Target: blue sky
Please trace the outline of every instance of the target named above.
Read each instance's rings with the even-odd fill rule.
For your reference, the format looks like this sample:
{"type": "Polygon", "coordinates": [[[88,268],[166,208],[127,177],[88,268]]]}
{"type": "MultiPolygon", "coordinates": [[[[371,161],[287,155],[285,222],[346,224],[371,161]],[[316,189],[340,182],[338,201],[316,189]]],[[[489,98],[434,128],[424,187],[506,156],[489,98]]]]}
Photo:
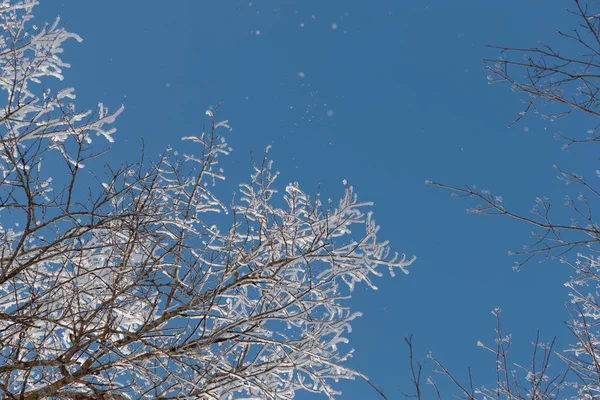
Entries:
{"type": "MultiPolygon", "coordinates": [[[[502,307],[505,329],[513,333],[515,361],[527,362],[537,329],[548,340],[557,335],[559,345],[565,346],[571,338],[564,327],[566,292],[562,285],[571,272],[558,263],[532,264],[519,273],[511,271],[514,260],[507,253],[528,242],[529,227],[513,221],[465,215],[469,202],[452,200],[449,192],[424,185],[426,178],[454,185],[474,184],[502,195],[512,208],[526,214],[537,196],[547,196],[561,205],[565,192],[551,165],[583,169],[584,148],[564,152],[552,135],[578,125],[554,125],[529,116],[513,129],[506,128],[520,110],[519,97],[506,85],[488,85],[481,59],[497,55],[485,45],[533,46],[542,40],[553,41],[555,28],[569,26],[563,2],[552,0],[363,1],[359,0],[149,1],[42,1],[35,15],[48,20],[59,14],[64,25],[84,38],[84,43],[68,42],[64,59],[72,65],[65,82],[77,90],[80,108],[93,107],[98,100],[114,108],[126,97],[126,112],[119,118],[110,162],[135,161],[142,137],[150,154],[156,154],[169,144],[178,145],[181,137],[200,132],[205,108],[222,102],[219,117],[230,120],[233,129],[228,140],[235,150],[225,165],[230,192],[250,174],[250,154],[260,155],[265,145],[272,145],[271,154],[283,182],[297,181],[310,193],[320,187],[325,197],[338,197],[343,191],[342,179],[347,179],[363,200],[374,201],[375,218],[381,226],[380,237],[389,239],[395,249],[419,257],[408,276],[378,278],[378,292],[358,287],[351,305],[365,315],[353,324],[351,343],[357,352],[350,364],[365,373],[391,398],[402,398],[401,391],[410,391],[408,360],[403,337],[414,333],[416,357],[424,361],[429,350],[461,377],[469,365],[483,384],[493,375],[494,358],[475,345],[478,340],[492,342],[494,325],[491,309],[502,307]]],[[[344,399],[373,398],[369,386],[358,381],[340,383],[344,399]]]]}

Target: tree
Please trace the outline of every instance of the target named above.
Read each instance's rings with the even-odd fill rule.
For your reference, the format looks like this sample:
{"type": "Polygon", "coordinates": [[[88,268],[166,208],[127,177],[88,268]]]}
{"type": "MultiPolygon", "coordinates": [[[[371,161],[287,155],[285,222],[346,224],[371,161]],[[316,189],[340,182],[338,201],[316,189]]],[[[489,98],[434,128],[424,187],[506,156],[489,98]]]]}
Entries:
{"type": "MultiPolygon", "coordinates": [[[[515,399],[552,399],[569,397],[587,399],[600,399],[600,328],[600,306],[598,290],[600,286],[600,228],[593,212],[594,206],[600,198],[600,192],[594,179],[584,173],[570,172],[555,166],[559,178],[568,184],[577,186],[580,191],[575,198],[567,196],[566,202],[570,215],[566,221],[558,219],[551,213],[551,201],[546,198],[538,198],[532,215],[520,214],[507,207],[502,197],[472,186],[458,187],[436,182],[426,183],[453,191],[456,196],[475,200],[477,204],[468,210],[475,214],[510,217],[534,226],[533,243],[516,253],[522,257],[515,267],[520,268],[533,259],[545,260],[554,259],[573,267],[573,277],[565,284],[571,291],[568,306],[572,318],[567,323],[574,340],[570,348],[556,354],[564,363],[565,369],[550,376],[548,369],[553,352],[553,342],[545,344],[536,338],[531,366],[516,368],[524,374],[515,373],[507,355],[511,337],[501,334],[499,310],[493,311],[498,319],[496,345],[489,347],[479,344],[494,353],[496,361],[497,383],[493,389],[473,389],[473,385],[461,385],[439,361],[432,357],[440,372],[449,377],[457,384],[462,395],[475,400],[476,396],[515,399]]],[[[600,102],[600,14],[597,3],[572,0],[572,8],[566,11],[575,19],[573,30],[556,32],[564,47],[545,44],[533,48],[493,47],[501,52],[502,58],[484,60],[491,83],[508,82],[514,91],[525,94],[524,109],[513,123],[517,123],[528,112],[542,113],[542,117],[553,122],[569,116],[590,123],[591,127],[585,135],[561,135],[566,150],[574,145],[591,145],[600,142],[600,137],[597,133],[600,102]]],[[[420,367],[411,363],[414,371],[420,367]]]]}
{"type": "Polygon", "coordinates": [[[295,183],[286,185],[282,196],[276,189],[277,174],[266,157],[255,166],[249,182],[241,185],[230,206],[216,196],[214,184],[225,178],[219,163],[231,150],[221,132],[229,128],[227,121],[216,120],[215,110],[209,110],[210,129],[184,139],[190,152],[182,155],[169,147],[154,163],[147,160],[93,172],[85,167],[105,154],[91,145],[95,135],[113,142],[113,123],[124,107],[111,112],[100,103],[97,111],[75,111],[73,88],[55,88],[67,65],[61,58],[63,41],[81,38],[59,27],[59,20],[39,27],[31,24],[35,0],[0,2],[0,88],[6,96],[0,116],[0,268],[0,390],[3,398],[35,399],[236,398],[291,399],[299,389],[335,397],[332,381],[364,376],[343,365],[353,352],[340,350],[353,319],[359,316],[344,304],[357,282],[373,287],[372,277],[381,275],[379,267],[404,271],[415,259],[391,253],[387,242],[377,241],[378,226],[346,182],[338,205],[307,194],[295,183]],[[351,234],[350,229],[365,228],[362,235],[351,234]]]}

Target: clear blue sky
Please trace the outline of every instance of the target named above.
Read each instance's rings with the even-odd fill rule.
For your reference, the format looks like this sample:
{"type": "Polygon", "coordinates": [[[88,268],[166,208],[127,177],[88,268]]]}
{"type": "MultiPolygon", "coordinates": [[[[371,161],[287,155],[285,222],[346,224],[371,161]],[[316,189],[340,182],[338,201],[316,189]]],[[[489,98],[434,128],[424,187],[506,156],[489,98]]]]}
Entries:
{"type": "MultiPolygon", "coordinates": [[[[536,196],[546,195],[561,205],[565,191],[551,167],[556,163],[568,169],[578,164],[577,149],[566,153],[552,137],[561,127],[530,117],[511,130],[506,128],[519,110],[518,96],[505,85],[488,85],[481,58],[496,55],[486,44],[532,46],[543,40],[553,40],[556,27],[569,25],[562,0],[440,0],[422,1],[376,0],[321,0],[121,1],[45,0],[34,14],[48,20],[60,14],[63,25],[82,36],[84,43],[68,42],[64,59],[73,66],[66,74],[66,84],[76,87],[81,107],[94,107],[98,100],[115,108],[126,95],[126,111],[118,120],[112,162],[136,159],[141,137],[152,155],[169,144],[178,144],[180,137],[200,132],[204,109],[222,101],[221,118],[230,119],[233,154],[225,164],[230,190],[250,174],[250,153],[261,154],[265,145],[274,145],[271,154],[283,182],[297,181],[310,193],[320,185],[325,196],[336,197],[342,193],[342,179],[348,179],[363,200],[375,201],[375,218],[381,226],[380,237],[389,239],[396,250],[419,257],[408,276],[378,278],[378,292],[358,287],[351,304],[365,315],[354,323],[350,342],[357,352],[350,364],[367,374],[391,398],[402,398],[400,390],[410,391],[404,335],[414,334],[417,358],[424,360],[429,349],[462,377],[469,365],[482,383],[489,382],[495,362],[492,356],[476,346],[476,341],[492,342],[494,325],[491,309],[502,307],[505,329],[513,333],[515,361],[529,362],[530,344],[539,328],[546,339],[558,334],[558,345],[565,345],[570,338],[564,327],[566,292],[562,285],[570,271],[558,263],[532,264],[520,273],[513,272],[508,251],[527,243],[530,227],[512,221],[465,215],[469,202],[452,200],[448,192],[424,185],[426,178],[456,185],[470,183],[499,193],[517,211],[528,212],[536,196]]],[[[365,383],[342,381],[343,399],[373,398],[373,392],[365,383]]]]}

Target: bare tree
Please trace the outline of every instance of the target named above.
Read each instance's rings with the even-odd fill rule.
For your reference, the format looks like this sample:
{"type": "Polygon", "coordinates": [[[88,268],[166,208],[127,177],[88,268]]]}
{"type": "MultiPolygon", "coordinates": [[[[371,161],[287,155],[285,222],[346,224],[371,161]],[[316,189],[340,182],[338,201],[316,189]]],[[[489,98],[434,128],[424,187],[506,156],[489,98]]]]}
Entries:
{"type": "MultiPolygon", "coordinates": [[[[600,15],[593,1],[570,0],[572,7],[566,11],[573,19],[574,28],[567,30],[556,30],[562,46],[555,46],[543,43],[537,47],[523,48],[500,46],[489,46],[500,51],[502,57],[498,59],[484,59],[485,67],[490,72],[489,83],[506,82],[512,85],[513,90],[528,95],[524,100],[525,107],[511,126],[516,123],[529,112],[540,112],[543,118],[555,121],[565,117],[575,112],[579,118],[583,116],[600,117],[600,96],[600,15]]],[[[596,132],[599,125],[596,123],[581,137],[570,135],[561,137],[566,140],[565,147],[577,143],[600,142],[600,137],[596,132]]]]}
{"type": "MultiPolygon", "coordinates": [[[[460,187],[429,181],[429,184],[451,190],[456,196],[475,200],[476,205],[468,210],[473,213],[491,216],[506,216],[526,223],[534,228],[533,242],[517,253],[523,258],[517,263],[517,269],[533,259],[555,259],[573,267],[574,275],[566,284],[571,290],[568,306],[572,318],[567,322],[575,340],[570,348],[555,354],[565,362],[566,370],[549,377],[548,370],[553,344],[541,344],[538,337],[534,343],[533,363],[527,368],[515,367],[524,374],[513,373],[513,366],[507,362],[507,352],[511,337],[501,335],[499,316],[497,331],[496,346],[489,347],[481,345],[496,354],[498,381],[493,389],[467,390],[459,386],[461,393],[467,398],[475,398],[476,393],[486,397],[514,399],[548,399],[563,398],[600,399],[600,308],[598,290],[600,286],[600,231],[593,210],[600,197],[596,176],[587,176],[583,173],[570,172],[555,166],[559,178],[568,184],[578,187],[580,191],[575,198],[567,197],[566,203],[568,218],[563,220],[551,213],[552,208],[550,199],[539,197],[531,215],[521,214],[509,208],[502,197],[472,186],[460,187]]],[[[597,119],[600,115],[600,14],[597,2],[576,0],[571,0],[571,8],[567,10],[574,26],[571,30],[558,30],[558,45],[542,44],[536,47],[522,48],[491,46],[501,51],[501,58],[484,60],[491,83],[508,82],[514,91],[524,94],[524,109],[513,123],[517,123],[527,112],[535,112],[554,122],[568,116],[590,122],[591,128],[583,135],[577,133],[559,136],[564,140],[564,148],[579,144],[593,145],[600,142],[597,119]]],[[[444,375],[452,376],[437,359],[432,359],[444,375]]]]}
{"type": "MultiPolygon", "coordinates": [[[[494,345],[489,346],[480,341],[476,344],[493,354],[493,370],[495,374],[495,382],[490,386],[476,386],[471,369],[468,370],[468,383],[463,382],[438,359],[431,353],[427,356],[434,366],[433,372],[450,380],[457,390],[455,397],[470,400],[485,399],[542,400],[577,398],[583,397],[570,397],[576,394],[581,395],[583,391],[574,389],[575,383],[567,380],[570,371],[568,367],[558,371],[552,368],[552,360],[561,357],[554,353],[554,346],[555,338],[550,342],[542,342],[539,333],[532,343],[533,349],[530,362],[526,364],[512,361],[516,358],[509,356],[512,340],[511,335],[503,333],[500,315],[500,308],[496,308],[493,312],[497,323],[495,331],[494,345]]],[[[442,398],[436,381],[433,377],[429,377],[425,383],[432,386],[438,399],[442,398]]],[[[424,392],[421,383],[413,380],[413,385],[419,393],[424,392]]],[[[412,342],[408,342],[409,346],[412,355],[412,342]]]]}
{"type": "Polygon", "coordinates": [[[5,399],[134,399],[138,398],[185,399],[291,399],[299,389],[335,397],[332,381],[364,376],[343,365],[353,352],[344,347],[352,319],[360,316],[343,303],[358,282],[374,287],[371,277],[380,275],[379,266],[404,271],[415,260],[391,253],[387,244],[376,239],[378,228],[350,186],[345,183],[344,195],[336,205],[308,195],[295,184],[286,185],[282,196],[276,189],[277,174],[266,157],[254,169],[249,183],[242,184],[231,205],[226,205],[212,190],[216,182],[225,178],[219,161],[232,150],[220,133],[228,128],[227,121],[217,121],[213,111],[206,111],[212,123],[208,131],[186,137],[188,153],[180,155],[169,147],[156,162],[146,160],[92,173],[84,166],[101,155],[91,144],[95,135],[111,141],[115,130],[109,126],[124,108],[110,112],[101,103],[96,113],[75,111],[73,89],[51,89],[68,65],[61,60],[62,43],[69,38],[82,39],[60,27],[58,21],[38,27],[31,25],[34,0],[0,2],[0,88],[5,95],[0,116],[0,394],[5,399]],[[349,232],[360,227],[366,229],[361,235],[349,232]]]}

